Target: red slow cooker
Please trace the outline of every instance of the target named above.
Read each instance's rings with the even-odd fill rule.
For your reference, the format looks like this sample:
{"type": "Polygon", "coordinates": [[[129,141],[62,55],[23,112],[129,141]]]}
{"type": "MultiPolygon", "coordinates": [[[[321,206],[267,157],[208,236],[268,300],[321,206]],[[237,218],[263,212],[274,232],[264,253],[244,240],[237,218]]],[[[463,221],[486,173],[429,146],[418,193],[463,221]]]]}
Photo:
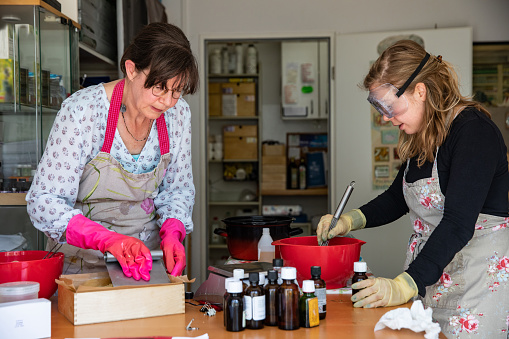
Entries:
{"type": "Polygon", "coordinates": [[[287,238],[291,236],[297,235],[303,232],[302,228],[296,227],[292,229],[291,225],[293,218],[289,217],[267,216],[243,216],[239,217],[233,217],[227,218],[221,221],[226,225],[226,229],[220,228],[215,229],[214,233],[221,236],[226,237],[227,245],[231,256],[236,259],[247,260],[258,260],[258,242],[262,235],[263,228],[269,228],[271,237],[274,241],[287,238]]]}

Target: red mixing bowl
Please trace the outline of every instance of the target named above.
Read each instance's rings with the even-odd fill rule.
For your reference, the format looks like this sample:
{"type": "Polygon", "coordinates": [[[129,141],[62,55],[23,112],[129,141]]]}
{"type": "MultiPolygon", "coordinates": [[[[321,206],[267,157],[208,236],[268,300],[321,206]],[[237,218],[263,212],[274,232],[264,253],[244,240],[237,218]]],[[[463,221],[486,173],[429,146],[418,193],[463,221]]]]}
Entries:
{"type": "Polygon", "coordinates": [[[332,289],[344,287],[353,274],[353,263],[359,260],[360,256],[361,246],[366,243],[359,239],[344,237],[337,237],[330,240],[328,246],[319,246],[317,240],[317,236],[306,236],[283,239],[275,241],[272,244],[276,246],[276,257],[284,259],[284,266],[295,267],[297,271],[297,280],[302,287],[302,280],[311,279],[311,266],[321,266],[321,278],[325,281],[327,289],[332,289]]]}
{"type": "Polygon", "coordinates": [[[64,253],[58,252],[50,258],[42,259],[48,252],[46,251],[12,251],[10,252],[0,252],[0,283],[14,282],[19,281],[30,281],[39,282],[40,285],[39,298],[50,298],[55,292],[57,288],[56,280],[62,274],[64,261],[64,253]]]}

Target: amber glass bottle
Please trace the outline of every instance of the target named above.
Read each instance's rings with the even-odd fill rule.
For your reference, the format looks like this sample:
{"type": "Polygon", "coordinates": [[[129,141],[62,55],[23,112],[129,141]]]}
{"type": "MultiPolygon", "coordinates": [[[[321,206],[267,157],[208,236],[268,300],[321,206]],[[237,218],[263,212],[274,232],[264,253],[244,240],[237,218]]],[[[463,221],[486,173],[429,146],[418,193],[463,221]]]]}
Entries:
{"type": "Polygon", "coordinates": [[[277,290],[277,302],[278,324],[278,328],[286,330],[292,330],[300,328],[299,317],[299,302],[300,296],[298,287],[294,282],[296,275],[296,269],[293,267],[282,267],[281,272],[282,283],[277,290]]]}
{"type": "MultiPolygon", "coordinates": [[[[357,282],[367,279],[368,279],[368,277],[366,273],[367,271],[367,263],[365,262],[354,262],[354,274],[352,278],[352,285],[357,282]]],[[[361,290],[356,289],[352,289],[352,296],[355,294],[361,290]]],[[[354,302],[351,303],[354,304],[354,302]]]]}
{"type": "Polygon", "coordinates": [[[228,292],[229,294],[226,301],[226,307],[224,311],[225,322],[226,330],[229,331],[236,332],[241,331],[245,329],[244,308],[244,303],[242,295],[242,282],[238,281],[233,281],[228,284],[228,292]]]}
{"type": "Polygon", "coordinates": [[[326,317],[326,285],[325,281],[321,277],[321,266],[311,266],[311,280],[313,280],[315,288],[315,294],[318,299],[319,315],[320,320],[325,319],[326,317]]]}
{"type": "MultiPolygon", "coordinates": [[[[228,291],[228,286],[231,281],[237,281],[237,279],[232,277],[230,277],[225,279],[225,293],[223,297],[223,310],[226,310],[227,307],[226,302],[227,304],[227,299],[230,294],[228,291]]],[[[226,317],[224,317],[224,326],[226,326],[226,317]]]]}
{"type": "Polygon", "coordinates": [[[265,300],[264,289],[258,284],[259,280],[259,272],[249,272],[249,280],[250,284],[248,288],[244,291],[244,299],[246,315],[246,327],[250,329],[261,329],[264,327],[265,313],[265,300]]]}
{"type": "Polygon", "coordinates": [[[277,326],[278,322],[276,310],[276,303],[277,305],[276,295],[277,289],[279,285],[277,283],[278,275],[275,270],[269,270],[267,275],[268,279],[268,284],[264,286],[266,311],[265,316],[265,325],[270,326],[277,326]]]}

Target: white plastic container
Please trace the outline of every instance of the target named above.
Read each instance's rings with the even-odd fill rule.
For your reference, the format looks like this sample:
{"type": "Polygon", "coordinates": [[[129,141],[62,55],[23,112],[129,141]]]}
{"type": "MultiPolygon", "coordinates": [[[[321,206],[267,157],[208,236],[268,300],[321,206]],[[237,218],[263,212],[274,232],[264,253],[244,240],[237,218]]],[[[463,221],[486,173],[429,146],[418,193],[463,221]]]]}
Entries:
{"type": "Polygon", "coordinates": [[[238,43],[235,45],[236,61],[236,68],[235,73],[238,74],[242,74],[244,71],[244,63],[243,48],[242,44],[238,43]]]}
{"type": "Polygon", "coordinates": [[[20,301],[33,299],[37,299],[40,288],[40,284],[38,282],[26,281],[21,281],[17,282],[13,282],[0,284],[0,303],[7,302],[20,301]]]}
{"type": "Polygon", "coordinates": [[[275,247],[276,246],[272,245],[273,240],[270,235],[270,229],[268,228],[263,228],[262,235],[258,243],[258,261],[267,262],[272,263],[272,261],[275,257],[275,247]]]}
{"type": "Polygon", "coordinates": [[[220,74],[222,65],[221,60],[221,51],[217,48],[215,49],[214,49],[210,55],[209,60],[210,75],[211,74],[220,74]]]}
{"type": "Polygon", "coordinates": [[[246,66],[245,64],[247,74],[257,74],[257,51],[254,45],[253,44],[249,44],[249,45],[246,52],[246,66]]]}

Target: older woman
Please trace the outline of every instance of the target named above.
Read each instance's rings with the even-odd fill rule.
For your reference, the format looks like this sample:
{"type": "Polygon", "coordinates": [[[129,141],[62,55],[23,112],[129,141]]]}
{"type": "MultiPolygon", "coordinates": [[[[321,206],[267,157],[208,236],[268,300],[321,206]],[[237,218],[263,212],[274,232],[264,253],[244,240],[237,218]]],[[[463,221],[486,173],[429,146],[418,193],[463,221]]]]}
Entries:
{"type": "Polygon", "coordinates": [[[27,210],[35,227],[48,235],[48,248],[57,242],[64,243],[62,250],[66,254],[64,272],[77,273],[104,270],[103,252],[108,251],[117,258],[126,276],[149,281],[152,262],[150,251],[159,247],[163,250],[166,269],[173,275],[180,275],[185,267],[185,251],[181,241],[194,229],[191,217],[194,201],[194,190],[191,162],[191,141],[190,110],[182,95],[195,93],[198,85],[197,64],[188,40],[180,29],[170,24],[155,23],[145,26],[123,53],[120,67],[124,74],[123,79],[82,89],[65,100],[55,120],[32,186],[27,196],[27,210]]]}

